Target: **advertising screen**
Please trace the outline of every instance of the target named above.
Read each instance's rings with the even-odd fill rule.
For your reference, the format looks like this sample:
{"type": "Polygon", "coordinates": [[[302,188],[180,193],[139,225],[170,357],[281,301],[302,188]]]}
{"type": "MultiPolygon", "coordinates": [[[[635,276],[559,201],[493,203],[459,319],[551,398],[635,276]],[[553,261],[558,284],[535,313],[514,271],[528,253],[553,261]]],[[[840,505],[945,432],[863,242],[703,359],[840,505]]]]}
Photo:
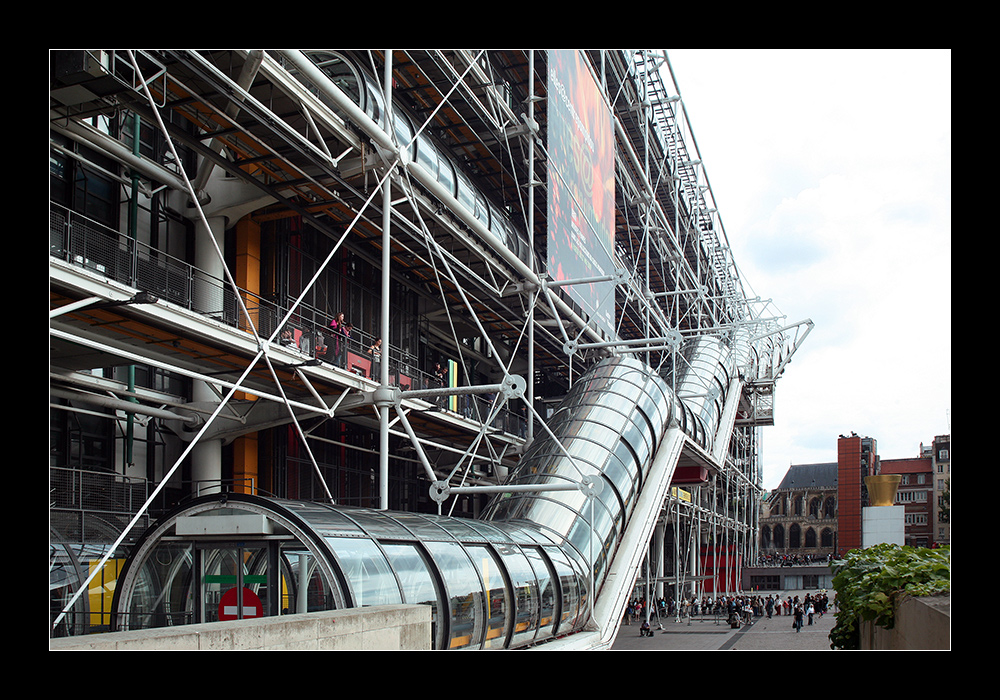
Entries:
{"type": "MultiPolygon", "coordinates": [[[[598,86],[578,50],[548,51],[548,272],[555,281],[584,279],[614,273],[612,253],[614,249],[615,193],[614,143],[611,114],[598,86]]],[[[564,288],[596,325],[614,337],[614,281],[568,285],[564,288]]]]}

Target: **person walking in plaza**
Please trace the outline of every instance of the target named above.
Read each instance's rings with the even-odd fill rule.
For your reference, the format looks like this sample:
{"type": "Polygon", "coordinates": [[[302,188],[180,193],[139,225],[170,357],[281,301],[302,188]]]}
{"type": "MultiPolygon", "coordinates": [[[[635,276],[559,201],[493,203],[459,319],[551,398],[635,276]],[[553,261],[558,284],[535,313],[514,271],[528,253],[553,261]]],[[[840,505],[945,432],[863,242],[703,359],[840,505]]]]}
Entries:
{"type": "Polygon", "coordinates": [[[803,623],[803,609],[801,605],[796,605],[794,611],[794,621],[793,625],[797,633],[800,631],[803,623]]]}

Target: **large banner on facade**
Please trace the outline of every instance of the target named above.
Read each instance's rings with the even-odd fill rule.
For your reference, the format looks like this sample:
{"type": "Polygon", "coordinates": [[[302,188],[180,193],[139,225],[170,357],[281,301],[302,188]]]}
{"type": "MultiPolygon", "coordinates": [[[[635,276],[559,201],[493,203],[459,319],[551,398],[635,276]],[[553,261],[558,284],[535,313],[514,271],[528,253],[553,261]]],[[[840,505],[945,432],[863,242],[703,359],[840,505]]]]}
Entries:
{"type": "MultiPolygon", "coordinates": [[[[613,130],[610,111],[580,52],[564,49],[548,51],[548,60],[548,273],[557,281],[589,278],[614,273],[615,173],[613,130]]],[[[567,292],[596,324],[614,338],[615,316],[614,283],[610,281],[566,286],[567,292]]]]}

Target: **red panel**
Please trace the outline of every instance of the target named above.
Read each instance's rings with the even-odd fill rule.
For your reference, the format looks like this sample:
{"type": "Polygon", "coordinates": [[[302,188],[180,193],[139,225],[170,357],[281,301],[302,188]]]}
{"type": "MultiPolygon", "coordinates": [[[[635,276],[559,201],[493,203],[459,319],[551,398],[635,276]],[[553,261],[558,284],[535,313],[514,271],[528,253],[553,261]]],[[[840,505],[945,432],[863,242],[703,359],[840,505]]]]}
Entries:
{"type": "Polygon", "coordinates": [[[694,485],[706,483],[708,480],[708,472],[707,468],[698,466],[678,466],[675,471],[670,485],[694,485]]]}
{"type": "Polygon", "coordinates": [[[371,368],[371,361],[362,355],[349,351],[346,354],[347,369],[361,376],[369,377],[371,368]]]}

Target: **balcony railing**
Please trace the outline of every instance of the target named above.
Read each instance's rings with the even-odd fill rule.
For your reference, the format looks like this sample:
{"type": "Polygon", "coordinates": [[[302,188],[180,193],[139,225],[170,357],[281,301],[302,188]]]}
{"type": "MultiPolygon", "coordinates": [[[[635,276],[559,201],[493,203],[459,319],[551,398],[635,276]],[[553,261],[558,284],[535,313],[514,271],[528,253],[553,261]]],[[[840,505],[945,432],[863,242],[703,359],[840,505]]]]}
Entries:
{"type": "MultiPolygon", "coordinates": [[[[165,301],[236,328],[249,329],[234,292],[225,280],[211,276],[193,265],[126,236],[77,212],[55,204],[50,204],[50,256],[92,271],[136,290],[150,293],[165,301]]],[[[343,360],[334,357],[334,340],[330,335],[327,312],[300,303],[274,341],[302,352],[305,356],[342,367],[362,376],[370,376],[375,371],[367,350],[376,339],[357,328],[347,341],[343,360]]],[[[390,345],[382,351],[383,362],[388,357],[391,383],[405,389],[433,388],[440,385],[434,376],[417,368],[418,358],[400,348],[390,345]]],[[[271,337],[289,309],[241,289],[240,294],[259,335],[264,338],[271,337]]],[[[470,419],[482,421],[488,416],[491,403],[485,396],[458,396],[456,411],[470,419]]],[[[512,435],[525,436],[525,420],[505,407],[493,422],[492,426],[512,435]]]]}

